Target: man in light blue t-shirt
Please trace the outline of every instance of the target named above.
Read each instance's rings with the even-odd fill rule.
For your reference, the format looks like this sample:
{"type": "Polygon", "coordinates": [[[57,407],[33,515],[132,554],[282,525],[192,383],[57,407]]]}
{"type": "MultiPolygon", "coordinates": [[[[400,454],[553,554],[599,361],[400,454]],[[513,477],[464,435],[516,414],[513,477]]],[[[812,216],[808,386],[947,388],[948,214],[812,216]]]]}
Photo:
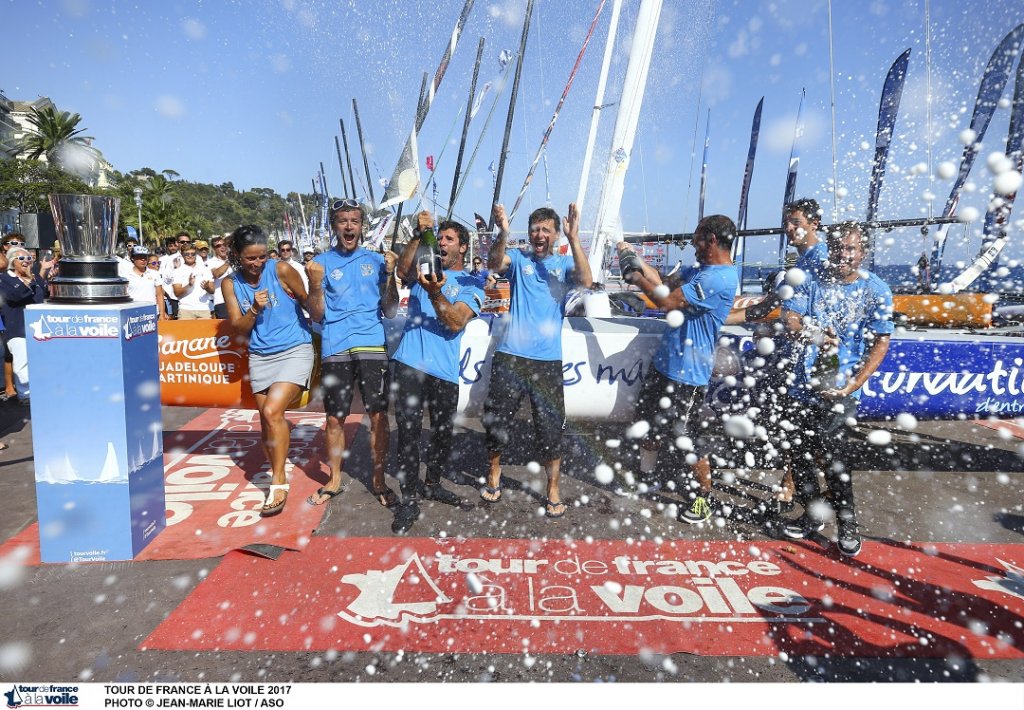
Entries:
{"type": "Polygon", "coordinates": [[[398,496],[385,484],[385,466],[389,443],[387,361],[382,317],[395,317],[399,299],[394,273],[396,254],[371,252],[361,246],[366,223],[365,211],[354,199],[334,201],[329,222],[338,241],[335,248],[321,254],[305,265],[309,286],[309,311],[312,319],[322,323],[322,343],[321,380],[326,417],[326,440],[330,479],[308,502],[317,505],[325,503],[342,491],[342,463],[345,452],[345,438],[342,423],[349,414],[355,387],[359,386],[362,400],[370,419],[370,443],[373,459],[373,494],[380,504],[391,509],[399,503],[398,496]]]}
{"type": "Polygon", "coordinates": [[[548,517],[561,517],[567,509],[560,492],[561,435],[565,424],[561,339],[564,295],[571,283],[589,289],[593,283],[589,263],[580,243],[578,231],[579,216],[574,202],[562,224],[572,255],[556,255],[554,251],[559,235],[560,217],[552,208],[538,208],[529,217],[529,244],[527,248],[505,251],[510,228],[503,205],[494,205],[494,217],[500,232],[488,254],[488,268],[510,280],[510,309],[507,326],[492,359],[490,383],[483,416],[489,460],[488,480],[480,495],[487,503],[497,503],[502,497],[500,457],[509,440],[509,429],[524,396],[530,396],[535,437],[539,450],[536,458],[545,466],[547,477],[545,512],[548,517]]]}
{"type": "Polygon", "coordinates": [[[837,546],[841,554],[852,558],[861,552],[862,540],[856,521],[852,481],[855,453],[848,444],[862,387],[884,360],[894,328],[892,320],[893,299],[890,288],[875,274],[859,269],[868,248],[868,238],[860,224],[849,222],[833,226],[828,233],[830,264],[826,278],[811,283],[784,304],[782,319],[789,333],[805,347],[788,390],[785,411],[791,430],[800,433],[791,439],[788,453],[797,489],[805,508],[803,515],[783,528],[785,536],[800,540],[823,530],[828,512],[818,482],[819,473],[826,479],[837,526],[837,546]]]}
{"type": "Polygon", "coordinates": [[[688,438],[699,457],[691,468],[696,477],[696,490],[687,491],[678,519],[688,523],[704,523],[710,518],[716,506],[712,494],[710,460],[700,445],[700,412],[711,375],[719,332],[732,306],[738,285],[738,275],[732,261],[731,250],[736,228],[731,219],[720,214],[701,219],[694,232],[693,243],[699,268],[685,279],[671,278],[665,284],[658,273],[637,256],[631,246],[623,242],[618,245],[620,266],[623,279],[635,284],[665,313],[681,312],[682,322],[677,326],[667,326],[652,362],[652,369],[645,378],[637,404],[636,420],[648,422],[649,428],[641,445],[650,454],[641,456],[641,468],[653,470],[659,456],[664,454],[663,470],[678,471],[683,469],[687,446],[679,446],[680,438],[688,438]]]}
{"type": "Polygon", "coordinates": [[[483,303],[483,290],[478,279],[463,268],[469,244],[469,232],[463,225],[453,221],[442,222],[436,231],[437,249],[443,272],[435,275],[431,269],[423,269],[431,256],[420,240],[423,231],[433,228],[432,215],[425,211],[418,214],[418,229],[402,253],[396,268],[403,282],[412,284],[408,301],[408,315],[401,341],[393,356],[395,413],[398,432],[396,476],[400,483],[403,500],[395,515],[391,530],[397,533],[406,533],[420,516],[419,501],[424,499],[461,507],[464,500],[441,485],[442,473],[450,458],[454,423],[459,398],[460,356],[461,337],[466,324],[478,315],[483,303]],[[426,455],[426,477],[422,484],[419,477],[422,422],[425,406],[429,409],[431,433],[426,455]]]}

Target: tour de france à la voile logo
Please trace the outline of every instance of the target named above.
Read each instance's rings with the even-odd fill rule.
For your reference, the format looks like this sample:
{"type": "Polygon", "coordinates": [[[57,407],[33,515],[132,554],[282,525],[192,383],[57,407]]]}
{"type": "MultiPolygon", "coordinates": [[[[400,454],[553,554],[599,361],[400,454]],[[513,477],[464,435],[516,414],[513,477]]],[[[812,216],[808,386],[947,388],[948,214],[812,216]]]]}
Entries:
{"type": "Polygon", "coordinates": [[[79,701],[79,690],[78,686],[43,684],[32,685],[14,684],[9,691],[4,692],[7,708],[16,708],[38,706],[78,707],[79,701]]]}

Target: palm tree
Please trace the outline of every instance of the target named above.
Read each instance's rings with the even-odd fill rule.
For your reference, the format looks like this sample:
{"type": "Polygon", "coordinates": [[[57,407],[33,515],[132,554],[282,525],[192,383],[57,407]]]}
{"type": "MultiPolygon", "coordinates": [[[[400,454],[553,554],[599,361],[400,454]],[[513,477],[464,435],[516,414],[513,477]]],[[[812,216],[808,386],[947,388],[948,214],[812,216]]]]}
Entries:
{"type": "Polygon", "coordinates": [[[76,128],[81,120],[80,114],[64,111],[58,111],[53,107],[46,107],[40,110],[33,108],[27,119],[35,130],[21,139],[20,149],[27,153],[27,157],[35,159],[45,156],[49,163],[56,165],[62,161],[62,150],[74,145],[78,153],[83,153],[91,159],[98,158],[98,151],[89,144],[94,137],[81,135],[85,129],[76,128]]]}

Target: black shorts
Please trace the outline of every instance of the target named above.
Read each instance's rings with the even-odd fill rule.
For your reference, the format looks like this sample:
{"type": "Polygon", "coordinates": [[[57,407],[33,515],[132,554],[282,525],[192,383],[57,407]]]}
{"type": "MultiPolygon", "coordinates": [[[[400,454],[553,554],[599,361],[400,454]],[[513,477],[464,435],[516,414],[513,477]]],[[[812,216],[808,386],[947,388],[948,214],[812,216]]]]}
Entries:
{"type": "Polygon", "coordinates": [[[561,458],[561,445],[565,422],[562,365],[561,361],[540,361],[496,352],[492,359],[489,390],[485,403],[483,421],[488,452],[501,453],[509,441],[511,424],[517,413],[524,396],[529,396],[531,403],[535,438],[538,448],[537,457],[541,463],[561,458]]]}
{"type": "Polygon", "coordinates": [[[388,359],[352,359],[342,362],[324,361],[321,366],[321,382],[325,411],[328,416],[342,419],[349,415],[356,384],[358,384],[365,409],[369,414],[386,413],[388,408],[388,359]]]}
{"type": "Polygon", "coordinates": [[[686,436],[691,439],[695,447],[702,432],[700,416],[706,393],[706,388],[675,382],[652,368],[645,379],[637,402],[636,421],[645,420],[651,426],[645,438],[649,442],[663,442],[674,443],[679,436],[686,436]],[[665,402],[669,407],[662,407],[665,402]]]}

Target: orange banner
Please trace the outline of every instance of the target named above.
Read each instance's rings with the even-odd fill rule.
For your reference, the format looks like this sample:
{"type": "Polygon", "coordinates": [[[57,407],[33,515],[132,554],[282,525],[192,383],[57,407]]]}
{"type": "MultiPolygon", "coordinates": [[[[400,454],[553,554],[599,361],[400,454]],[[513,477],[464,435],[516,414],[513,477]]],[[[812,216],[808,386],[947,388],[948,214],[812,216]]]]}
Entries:
{"type": "MultiPolygon", "coordinates": [[[[187,321],[165,320],[158,323],[159,345],[159,366],[162,404],[170,406],[227,407],[257,408],[249,385],[247,340],[235,337],[227,320],[210,319],[187,321]]],[[[315,384],[319,379],[319,337],[314,334],[314,349],[316,357],[312,379],[315,384]]],[[[295,408],[308,405],[311,391],[307,390],[289,406],[295,408]]]]}

